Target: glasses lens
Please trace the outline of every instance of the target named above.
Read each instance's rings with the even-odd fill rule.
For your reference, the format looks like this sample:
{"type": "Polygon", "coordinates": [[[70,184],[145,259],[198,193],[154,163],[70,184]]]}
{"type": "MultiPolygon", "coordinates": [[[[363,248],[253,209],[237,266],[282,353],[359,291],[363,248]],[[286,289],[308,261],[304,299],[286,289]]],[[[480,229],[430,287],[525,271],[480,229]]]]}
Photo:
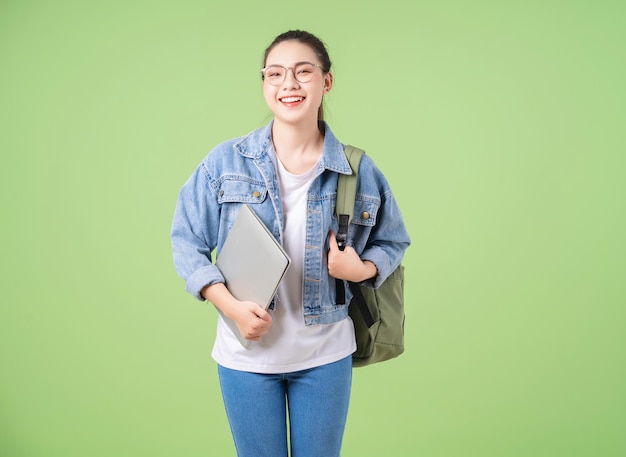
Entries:
{"type": "Polygon", "coordinates": [[[301,82],[309,82],[312,78],[314,73],[315,67],[312,63],[299,63],[294,69],[294,73],[297,80],[301,82]]]}
{"type": "Polygon", "coordinates": [[[273,65],[273,66],[266,67],[264,74],[265,79],[271,84],[276,85],[280,85],[284,79],[286,70],[280,66],[273,65]]]}

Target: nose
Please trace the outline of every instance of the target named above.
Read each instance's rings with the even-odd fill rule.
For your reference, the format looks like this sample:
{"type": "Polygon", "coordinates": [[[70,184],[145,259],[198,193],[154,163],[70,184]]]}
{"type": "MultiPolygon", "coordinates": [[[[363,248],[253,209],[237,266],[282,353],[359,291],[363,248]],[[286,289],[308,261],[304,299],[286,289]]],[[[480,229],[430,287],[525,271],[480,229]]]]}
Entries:
{"type": "Polygon", "coordinates": [[[297,87],[300,85],[299,84],[295,76],[295,69],[293,68],[287,68],[285,75],[285,78],[283,82],[283,87],[297,87]]]}

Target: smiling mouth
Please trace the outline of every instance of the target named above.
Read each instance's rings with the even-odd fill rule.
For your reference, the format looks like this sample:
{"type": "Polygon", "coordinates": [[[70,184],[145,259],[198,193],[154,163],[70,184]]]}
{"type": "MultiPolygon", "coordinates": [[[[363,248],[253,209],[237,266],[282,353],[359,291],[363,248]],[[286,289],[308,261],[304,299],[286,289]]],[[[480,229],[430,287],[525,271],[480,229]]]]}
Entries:
{"type": "Polygon", "coordinates": [[[283,103],[292,103],[299,102],[305,99],[303,98],[305,97],[290,96],[289,97],[285,97],[278,99],[283,103]]]}

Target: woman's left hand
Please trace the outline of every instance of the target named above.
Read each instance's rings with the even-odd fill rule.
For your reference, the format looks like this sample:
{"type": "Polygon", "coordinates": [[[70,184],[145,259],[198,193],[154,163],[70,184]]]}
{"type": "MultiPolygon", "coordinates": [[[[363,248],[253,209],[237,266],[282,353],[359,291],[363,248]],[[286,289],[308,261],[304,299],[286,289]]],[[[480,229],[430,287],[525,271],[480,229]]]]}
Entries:
{"type": "Polygon", "coordinates": [[[377,269],[374,263],[368,260],[362,261],[357,252],[350,246],[345,246],[343,252],[339,249],[334,232],[331,230],[329,234],[328,268],[330,275],[337,279],[341,279],[356,282],[360,282],[377,275],[377,269]]]}

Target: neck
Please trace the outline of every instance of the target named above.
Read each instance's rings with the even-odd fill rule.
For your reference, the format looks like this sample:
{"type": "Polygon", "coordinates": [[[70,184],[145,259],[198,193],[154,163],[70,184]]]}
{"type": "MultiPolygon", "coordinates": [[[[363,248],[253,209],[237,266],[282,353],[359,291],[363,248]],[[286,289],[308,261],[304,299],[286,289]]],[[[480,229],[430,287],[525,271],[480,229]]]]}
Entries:
{"type": "Polygon", "coordinates": [[[288,171],[297,174],[303,173],[308,170],[318,161],[323,149],[324,139],[317,125],[317,120],[314,124],[302,125],[296,125],[281,123],[275,119],[272,129],[272,139],[277,157],[288,171]]]}

